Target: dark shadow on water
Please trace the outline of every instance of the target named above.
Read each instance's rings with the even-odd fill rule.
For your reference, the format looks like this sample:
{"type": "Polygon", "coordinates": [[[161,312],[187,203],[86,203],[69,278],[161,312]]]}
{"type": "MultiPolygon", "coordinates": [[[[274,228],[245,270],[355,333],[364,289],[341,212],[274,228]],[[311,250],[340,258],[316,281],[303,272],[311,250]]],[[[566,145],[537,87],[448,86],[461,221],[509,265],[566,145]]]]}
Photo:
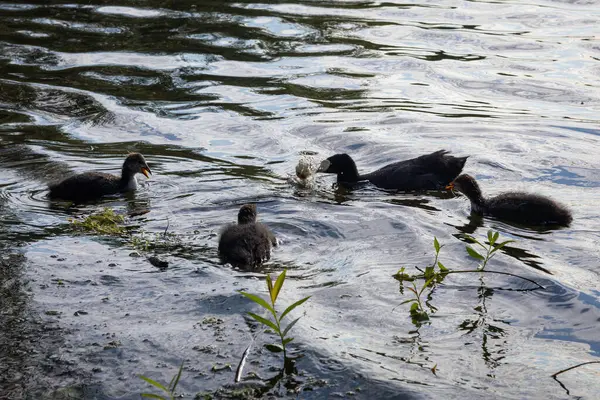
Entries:
{"type": "MultiPolygon", "coordinates": [[[[541,257],[537,255],[531,253],[524,249],[519,248],[515,246],[507,245],[500,249],[501,252],[535,269],[551,275],[553,273],[542,266],[541,257]],[[536,260],[540,259],[540,261],[536,260]]],[[[471,241],[465,237],[463,233],[453,234],[454,238],[455,237],[459,240],[467,244],[471,244],[471,241]]]]}
{"type": "Polygon", "coordinates": [[[438,199],[448,199],[454,196],[447,191],[443,190],[437,191],[404,191],[380,189],[367,182],[361,182],[351,185],[336,183],[332,184],[333,193],[330,191],[324,191],[320,194],[324,197],[328,197],[332,195],[335,203],[340,205],[355,200],[366,200],[368,199],[380,201],[390,204],[418,208],[434,212],[441,210],[428,204],[430,200],[422,196],[432,197],[438,199]],[[391,197],[393,196],[402,196],[400,197],[391,197]]]}
{"type": "Polygon", "coordinates": [[[0,371],[0,399],[18,399],[27,398],[46,399],[48,391],[62,384],[73,384],[89,379],[73,363],[63,357],[61,350],[64,345],[65,330],[55,321],[41,318],[31,307],[32,283],[24,278],[24,269],[28,267],[25,258],[17,248],[21,243],[14,241],[7,241],[5,226],[0,222],[0,371]]]}
{"type": "Polygon", "coordinates": [[[388,200],[384,200],[384,202],[395,205],[409,207],[418,208],[429,211],[441,211],[433,206],[428,205],[429,200],[425,199],[413,199],[415,200],[407,199],[392,199],[388,200]]]}
{"type": "MultiPolygon", "coordinates": [[[[552,227],[525,227],[521,225],[514,225],[492,219],[498,225],[492,228],[502,233],[530,240],[545,240],[537,236],[528,235],[527,232],[542,234],[546,234],[552,231],[552,227]]],[[[543,267],[543,263],[540,256],[529,252],[527,250],[516,247],[517,243],[503,247],[500,251],[505,254],[518,260],[528,266],[548,274],[553,274],[549,270],[543,267]]],[[[452,235],[465,243],[471,243],[464,235],[469,235],[474,236],[477,229],[483,227],[485,221],[489,218],[480,216],[472,213],[468,218],[468,223],[462,226],[450,225],[460,232],[452,235]]]]}
{"type": "MultiPolygon", "coordinates": [[[[451,226],[463,234],[471,235],[472,236],[478,228],[484,226],[484,218],[476,214],[472,214],[467,217],[469,223],[463,224],[465,225],[460,226],[449,224],[447,225],[451,226]]],[[[459,237],[456,234],[455,237],[459,237]]]]}

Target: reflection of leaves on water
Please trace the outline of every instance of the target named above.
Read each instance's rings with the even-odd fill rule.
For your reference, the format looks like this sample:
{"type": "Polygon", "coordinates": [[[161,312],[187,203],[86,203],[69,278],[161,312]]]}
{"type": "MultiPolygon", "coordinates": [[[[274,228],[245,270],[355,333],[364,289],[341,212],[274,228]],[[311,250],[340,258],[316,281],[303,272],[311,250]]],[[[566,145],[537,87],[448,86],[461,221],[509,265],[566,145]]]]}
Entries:
{"type": "MultiPolygon", "coordinates": [[[[482,358],[487,366],[492,370],[496,368],[500,365],[500,361],[506,357],[504,355],[506,350],[501,346],[507,344],[505,339],[499,344],[494,344],[494,346],[490,346],[490,340],[501,340],[505,335],[505,330],[496,325],[492,325],[492,322],[496,322],[507,323],[490,317],[489,318],[486,301],[494,295],[494,290],[487,287],[482,276],[480,278],[481,285],[478,290],[479,304],[472,309],[476,312],[476,319],[471,319],[467,318],[459,325],[458,329],[465,331],[465,335],[470,335],[480,328],[482,334],[481,345],[481,352],[482,358]],[[493,347],[493,351],[489,349],[493,347]]],[[[493,377],[493,373],[487,376],[493,377]]]]}
{"type": "Polygon", "coordinates": [[[442,199],[449,198],[444,193],[436,192],[402,192],[379,189],[373,186],[368,182],[360,182],[350,186],[336,182],[332,184],[333,191],[323,191],[319,193],[322,197],[331,198],[336,204],[340,205],[348,202],[366,198],[394,205],[404,206],[418,208],[430,211],[441,211],[437,208],[429,205],[430,201],[428,198],[418,197],[424,194],[442,199]],[[391,197],[399,195],[403,197],[391,197]]]}
{"type": "MultiPolygon", "coordinates": [[[[397,345],[401,348],[405,348],[405,345],[410,345],[408,352],[408,356],[402,356],[384,352],[364,348],[360,348],[364,351],[394,360],[421,367],[431,369],[432,365],[428,353],[428,343],[422,340],[421,335],[418,328],[408,333],[413,336],[405,337],[393,336],[391,342],[393,345],[397,345]]],[[[375,362],[374,360],[366,359],[366,361],[375,362]]],[[[357,359],[359,356],[355,356],[357,359]]]]}
{"type": "Polygon", "coordinates": [[[298,289],[327,288],[325,287],[329,288],[341,285],[346,283],[348,282],[340,281],[330,281],[328,282],[320,283],[316,284],[303,286],[299,286],[298,289]]]}

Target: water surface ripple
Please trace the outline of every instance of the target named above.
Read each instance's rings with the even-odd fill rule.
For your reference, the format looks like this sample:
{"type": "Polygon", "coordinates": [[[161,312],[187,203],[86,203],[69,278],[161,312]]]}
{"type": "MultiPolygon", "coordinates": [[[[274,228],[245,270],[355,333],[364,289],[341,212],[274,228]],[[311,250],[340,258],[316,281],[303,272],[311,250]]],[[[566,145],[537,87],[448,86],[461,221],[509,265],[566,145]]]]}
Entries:
{"type": "MultiPolygon", "coordinates": [[[[233,221],[241,203],[257,202],[261,220],[271,226],[283,243],[265,270],[277,274],[287,267],[290,277],[281,296],[282,304],[311,295],[294,330],[296,348],[306,355],[298,364],[312,390],[299,393],[301,399],[352,395],[359,398],[596,398],[600,390],[597,367],[592,365],[561,375],[562,387],[549,375],[579,362],[600,360],[600,191],[600,40],[600,5],[593,1],[322,1],[48,1],[0,2],[0,266],[0,391],[8,398],[41,398],[61,388],[82,398],[134,398],[150,388],[136,376],[141,373],[167,383],[183,358],[186,364],[180,387],[186,397],[233,383],[234,370],[211,371],[212,366],[236,365],[254,331],[243,315],[256,309],[235,291],[241,289],[264,294],[263,274],[235,271],[218,265],[216,246],[220,226],[233,221]],[[551,231],[526,230],[489,219],[468,219],[468,203],[462,197],[385,193],[368,188],[350,193],[332,188],[332,176],[319,176],[312,188],[299,187],[288,180],[302,154],[323,158],[338,152],[351,153],[363,171],[441,148],[470,157],[466,167],[488,193],[522,189],[553,196],[573,209],[576,220],[570,228],[551,231]],[[526,281],[499,275],[456,275],[435,290],[431,301],[439,309],[429,324],[415,328],[402,301],[408,298],[391,277],[400,267],[424,266],[431,261],[434,235],[444,244],[441,259],[450,268],[474,268],[464,249],[464,233],[481,237],[491,228],[516,241],[495,258],[489,268],[533,278],[546,288],[531,292],[526,281]],[[118,171],[127,151],[142,151],[155,174],[133,195],[70,208],[47,202],[45,186],[67,174],[87,170],[118,171]],[[171,266],[161,272],[135,253],[129,240],[75,234],[68,220],[108,206],[127,216],[133,231],[171,266]],[[164,243],[153,238],[166,230],[170,235],[164,243]]],[[[280,360],[256,347],[246,369],[266,379],[280,360]]]]}

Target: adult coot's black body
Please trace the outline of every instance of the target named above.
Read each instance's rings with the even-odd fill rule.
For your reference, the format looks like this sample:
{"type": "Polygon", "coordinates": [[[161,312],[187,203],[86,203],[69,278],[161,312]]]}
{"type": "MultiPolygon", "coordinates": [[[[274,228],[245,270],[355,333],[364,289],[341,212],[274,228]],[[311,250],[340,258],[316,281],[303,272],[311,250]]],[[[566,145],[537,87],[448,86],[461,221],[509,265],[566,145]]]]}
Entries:
{"type": "Polygon", "coordinates": [[[471,203],[471,211],[478,214],[489,215],[497,218],[503,220],[532,225],[548,225],[550,224],[568,226],[572,221],[572,215],[568,208],[561,204],[549,198],[534,194],[519,192],[509,192],[490,198],[485,198],[479,186],[473,177],[469,175],[462,174],[447,186],[447,189],[453,189],[461,192],[467,196],[471,203]]]}
{"type": "Polygon", "coordinates": [[[390,164],[370,173],[364,174],[359,174],[354,160],[348,154],[335,154],[322,162],[317,172],[332,173],[337,174],[337,180],[339,184],[350,186],[362,181],[368,181],[380,188],[410,191],[411,190],[441,190],[460,174],[468,157],[456,157],[448,155],[449,151],[441,150],[415,158],[390,164]]]}
{"type": "Polygon", "coordinates": [[[257,221],[257,216],[256,205],[252,204],[246,204],[241,207],[238,214],[238,223],[230,225],[224,228],[221,234],[218,247],[219,256],[223,263],[229,263],[236,268],[247,269],[253,269],[258,267],[265,261],[270,259],[271,248],[277,246],[277,240],[271,231],[264,225],[257,221]]]}
{"type": "Polygon", "coordinates": [[[93,200],[106,195],[129,191],[136,190],[137,186],[136,174],[140,173],[144,175],[148,178],[151,171],[142,155],[138,153],[132,153],[124,160],[121,177],[101,172],[87,172],[69,177],[56,184],[50,185],[50,198],[57,199],[69,200],[77,202],[93,200]]]}

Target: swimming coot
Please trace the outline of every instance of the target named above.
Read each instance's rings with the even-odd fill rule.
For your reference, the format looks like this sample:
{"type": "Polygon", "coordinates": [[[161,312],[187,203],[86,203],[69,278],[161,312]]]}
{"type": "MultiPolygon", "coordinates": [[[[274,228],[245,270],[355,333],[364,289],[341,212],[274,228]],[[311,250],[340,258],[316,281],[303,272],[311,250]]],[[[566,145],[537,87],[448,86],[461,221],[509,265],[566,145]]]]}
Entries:
{"type": "Polygon", "coordinates": [[[53,199],[59,199],[75,201],[86,201],[96,199],[101,197],[107,195],[136,190],[137,186],[136,174],[140,173],[149,178],[151,171],[144,158],[140,153],[133,153],[128,155],[123,164],[121,177],[110,174],[99,172],[86,172],[69,177],[56,184],[50,185],[50,190],[49,197],[53,199]]]}
{"type": "Polygon", "coordinates": [[[448,155],[448,151],[441,150],[415,158],[390,164],[370,173],[364,174],[359,174],[354,160],[347,154],[335,154],[322,162],[317,172],[332,173],[337,174],[337,183],[344,185],[351,185],[363,181],[368,181],[381,189],[412,190],[441,190],[460,174],[468,157],[456,157],[448,155]]]}
{"type": "Polygon", "coordinates": [[[218,250],[220,259],[224,263],[229,263],[236,268],[247,269],[254,269],[258,267],[265,261],[270,259],[271,247],[277,246],[277,240],[271,231],[264,225],[257,221],[257,213],[255,204],[246,204],[241,207],[238,214],[238,223],[229,225],[223,229],[219,241],[218,250]]]}
{"type": "Polygon", "coordinates": [[[484,198],[479,186],[473,177],[463,173],[447,186],[447,189],[453,189],[461,192],[471,201],[471,212],[478,214],[489,215],[497,218],[503,220],[532,225],[548,225],[550,224],[568,226],[572,221],[572,215],[568,208],[561,204],[549,198],[539,195],[529,193],[517,192],[512,192],[504,193],[492,198],[484,198]]]}

